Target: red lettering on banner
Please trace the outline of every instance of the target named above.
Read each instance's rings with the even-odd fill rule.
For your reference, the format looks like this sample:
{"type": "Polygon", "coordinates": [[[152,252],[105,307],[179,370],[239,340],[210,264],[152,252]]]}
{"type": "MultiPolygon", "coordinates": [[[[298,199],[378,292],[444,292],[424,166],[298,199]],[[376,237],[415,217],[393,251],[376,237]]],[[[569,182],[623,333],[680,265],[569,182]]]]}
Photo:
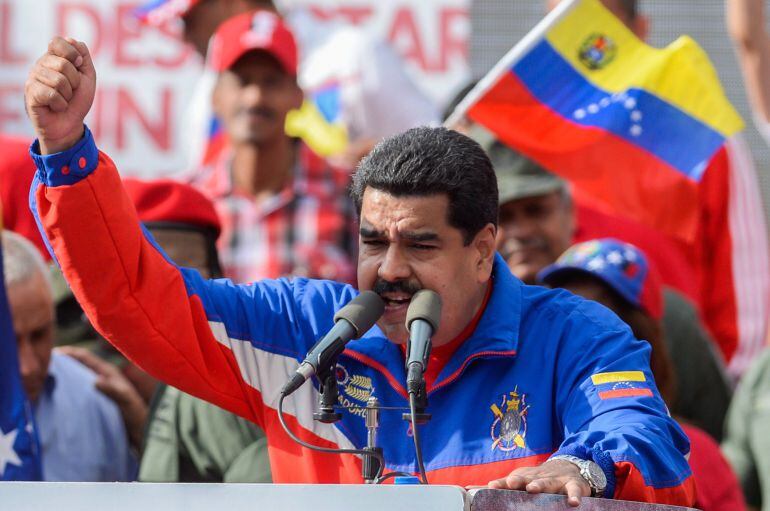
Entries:
{"type": "Polygon", "coordinates": [[[12,105],[20,105],[23,97],[23,91],[21,86],[15,85],[0,85],[0,132],[7,132],[12,131],[5,125],[19,122],[22,118],[22,112],[20,108],[11,106],[12,105]]]}
{"type": "Polygon", "coordinates": [[[441,10],[440,15],[440,53],[439,62],[437,68],[441,71],[446,71],[450,66],[451,61],[457,59],[462,62],[466,62],[468,58],[468,50],[469,14],[466,8],[446,8],[441,10]]]}
{"type": "Polygon", "coordinates": [[[55,34],[69,34],[74,32],[70,27],[70,22],[79,15],[85,20],[89,21],[94,31],[94,36],[92,40],[86,41],[92,56],[98,56],[102,48],[103,37],[102,21],[96,9],[90,5],[73,3],[63,3],[57,5],[55,34]]]}
{"type": "Polygon", "coordinates": [[[369,20],[373,13],[373,8],[369,6],[342,6],[338,8],[338,17],[342,17],[349,23],[355,25],[360,25],[369,20]]]}
{"type": "Polygon", "coordinates": [[[119,66],[132,67],[140,67],[143,63],[139,58],[129,55],[126,47],[133,41],[141,39],[142,34],[140,29],[141,25],[132,12],[137,8],[135,4],[119,4],[117,7],[117,13],[114,33],[115,35],[115,64],[119,66]]]}
{"type": "Polygon", "coordinates": [[[311,5],[308,9],[314,18],[326,21],[340,19],[347,23],[354,25],[362,25],[369,20],[374,12],[374,8],[370,6],[342,6],[334,8],[326,8],[316,5],[311,5]]]}
{"type": "Polygon", "coordinates": [[[312,16],[317,19],[327,21],[333,19],[335,15],[335,9],[325,8],[317,5],[309,6],[309,10],[312,16]]]}
{"type": "Polygon", "coordinates": [[[167,25],[158,28],[166,37],[177,42],[179,50],[177,54],[167,58],[157,57],[153,62],[159,67],[165,69],[171,69],[183,66],[190,57],[195,53],[191,46],[181,42],[181,34],[167,25]]]}
{"type": "Polygon", "coordinates": [[[63,3],[58,5],[56,33],[63,34],[73,33],[73,24],[86,22],[93,32],[93,40],[87,41],[92,55],[96,57],[108,51],[114,66],[125,68],[137,68],[152,64],[165,69],[177,68],[184,65],[193,52],[180,39],[180,35],[172,29],[166,28],[159,29],[142,25],[135,17],[136,2],[122,2],[114,5],[109,13],[101,15],[95,7],[80,3],[63,3]],[[173,41],[173,52],[168,56],[160,56],[154,53],[145,55],[147,48],[143,48],[141,41],[147,31],[159,30],[162,35],[173,41]]]}
{"type": "Polygon", "coordinates": [[[403,58],[408,61],[412,61],[424,70],[433,70],[426,57],[420,37],[419,30],[416,24],[412,11],[408,8],[400,8],[395,15],[393,23],[388,34],[388,38],[403,58]]]}
{"type": "Polygon", "coordinates": [[[168,151],[171,147],[171,109],[172,91],[166,87],[161,90],[158,108],[151,109],[160,113],[159,117],[153,122],[141,109],[130,92],[122,88],[117,89],[116,105],[118,114],[115,134],[117,148],[123,150],[126,145],[126,125],[131,121],[138,121],[142,128],[160,150],[168,151]]]}
{"type": "Polygon", "coordinates": [[[12,32],[11,28],[13,12],[12,7],[9,3],[3,2],[0,5],[0,62],[11,65],[14,64],[23,64],[27,63],[29,59],[23,54],[15,50],[12,46],[12,32]]]}

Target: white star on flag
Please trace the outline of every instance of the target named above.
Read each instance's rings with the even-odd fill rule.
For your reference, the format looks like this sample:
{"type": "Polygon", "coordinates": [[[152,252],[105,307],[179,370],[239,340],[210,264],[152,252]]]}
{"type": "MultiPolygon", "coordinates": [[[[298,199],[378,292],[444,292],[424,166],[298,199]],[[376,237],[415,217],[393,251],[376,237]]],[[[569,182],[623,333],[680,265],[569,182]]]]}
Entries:
{"type": "Polygon", "coordinates": [[[621,254],[616,250],[610,252],[607,256],[607,260],[610,264],[614,265],[618,265],[622,264],[623,260],[623,258],[621,254]]]}
{"type": "Polygon", "coordinates": [[[588,262],[587,267],[589,270],[593,270],[598,271],[604,269],[606,265],[604,260],[600,257],[597,257],[588,262]]]}
{"type": "Polygon", "coordinates": [[[2,476],[5,470],[6,466],[10,464],[18,466],[22,466],[22,462],[13,447],[18,433],[18,429],[11,431],[5,435],[0,428],[0,476],[2,476]]]}

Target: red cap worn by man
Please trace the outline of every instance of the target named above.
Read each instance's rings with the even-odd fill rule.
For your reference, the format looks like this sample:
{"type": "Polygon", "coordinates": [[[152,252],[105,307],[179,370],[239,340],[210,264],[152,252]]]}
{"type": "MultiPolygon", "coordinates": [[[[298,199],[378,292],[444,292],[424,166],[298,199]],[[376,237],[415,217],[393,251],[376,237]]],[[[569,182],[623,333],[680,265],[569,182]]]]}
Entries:
{"type": "Polygon", "coordinates": [[[123,184],[136,209],[139,219],[152,234],[156,241],[173,261],[181,266],[195,268],[207,277],[220,277],[221,273],[215,243],[221,231],[221,224],[213,203],[198,190],[187,184],[167,179],[148,181],[125,177],[123,184]]]}

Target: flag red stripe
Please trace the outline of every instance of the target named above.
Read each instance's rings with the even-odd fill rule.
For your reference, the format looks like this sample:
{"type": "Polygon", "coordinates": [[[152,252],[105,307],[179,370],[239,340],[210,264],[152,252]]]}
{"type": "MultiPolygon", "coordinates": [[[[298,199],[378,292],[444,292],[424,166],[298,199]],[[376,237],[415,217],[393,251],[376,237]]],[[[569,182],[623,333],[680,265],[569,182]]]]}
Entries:
{"type": "Polygon", "coordinates": [[[582,191],[602,201],[613,211],[683,239],[690,240],[694,237],[697,223],[697,183],[689,179],[652,154],[602,129],[582,126],[563,117],[537,100],[520,80],[511,73],[507,74],[468,110],[468,117],[492,130],[499,139],[569,180],[582,191]],[[617,165],[622,161],[622,169],[617,165]]]}
{"type": "Polygon", "coordinates": [[[599,396],[602,400],[615,398],[630,397],[638,397],[645,396],[652,397],[653,395],[652,391],[647,388],[622,388],[624,389],[619,389],[599,392],[599,396]]]}

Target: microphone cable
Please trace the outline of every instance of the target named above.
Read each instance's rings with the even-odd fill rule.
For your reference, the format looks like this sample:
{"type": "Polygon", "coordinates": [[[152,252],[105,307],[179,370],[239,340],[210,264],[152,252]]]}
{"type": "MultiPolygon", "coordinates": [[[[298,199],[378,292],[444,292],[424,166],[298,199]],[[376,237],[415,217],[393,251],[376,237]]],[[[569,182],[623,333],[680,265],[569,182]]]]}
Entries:
{"type": "Polygon", "coordinates": [[[361,449],[339,449],[322,447],[310,444],[302,440],[293,433],[285,422],[283,411],[283,403],[287,395],[282,392],[279,399],[278,406],[278,418],[284,430],[291,439],[305,448],[319,452],[333,454],[350,454],[364,456],[374,456],[379,462],[379,466],[376,480],[381,477],[385,466],[384,456],[380,453],[375,451],[369,451],[361,449]]]}
{"type": "Polygon", "coordinates": [[[409,394],[409,400],[411,420],[412,430],[416,456],[419,471],[422,484],[428,484],[425,468],[423,462],[421,445],[416,420],[416,397],[415,393],[411,392],[409,394]]]}

